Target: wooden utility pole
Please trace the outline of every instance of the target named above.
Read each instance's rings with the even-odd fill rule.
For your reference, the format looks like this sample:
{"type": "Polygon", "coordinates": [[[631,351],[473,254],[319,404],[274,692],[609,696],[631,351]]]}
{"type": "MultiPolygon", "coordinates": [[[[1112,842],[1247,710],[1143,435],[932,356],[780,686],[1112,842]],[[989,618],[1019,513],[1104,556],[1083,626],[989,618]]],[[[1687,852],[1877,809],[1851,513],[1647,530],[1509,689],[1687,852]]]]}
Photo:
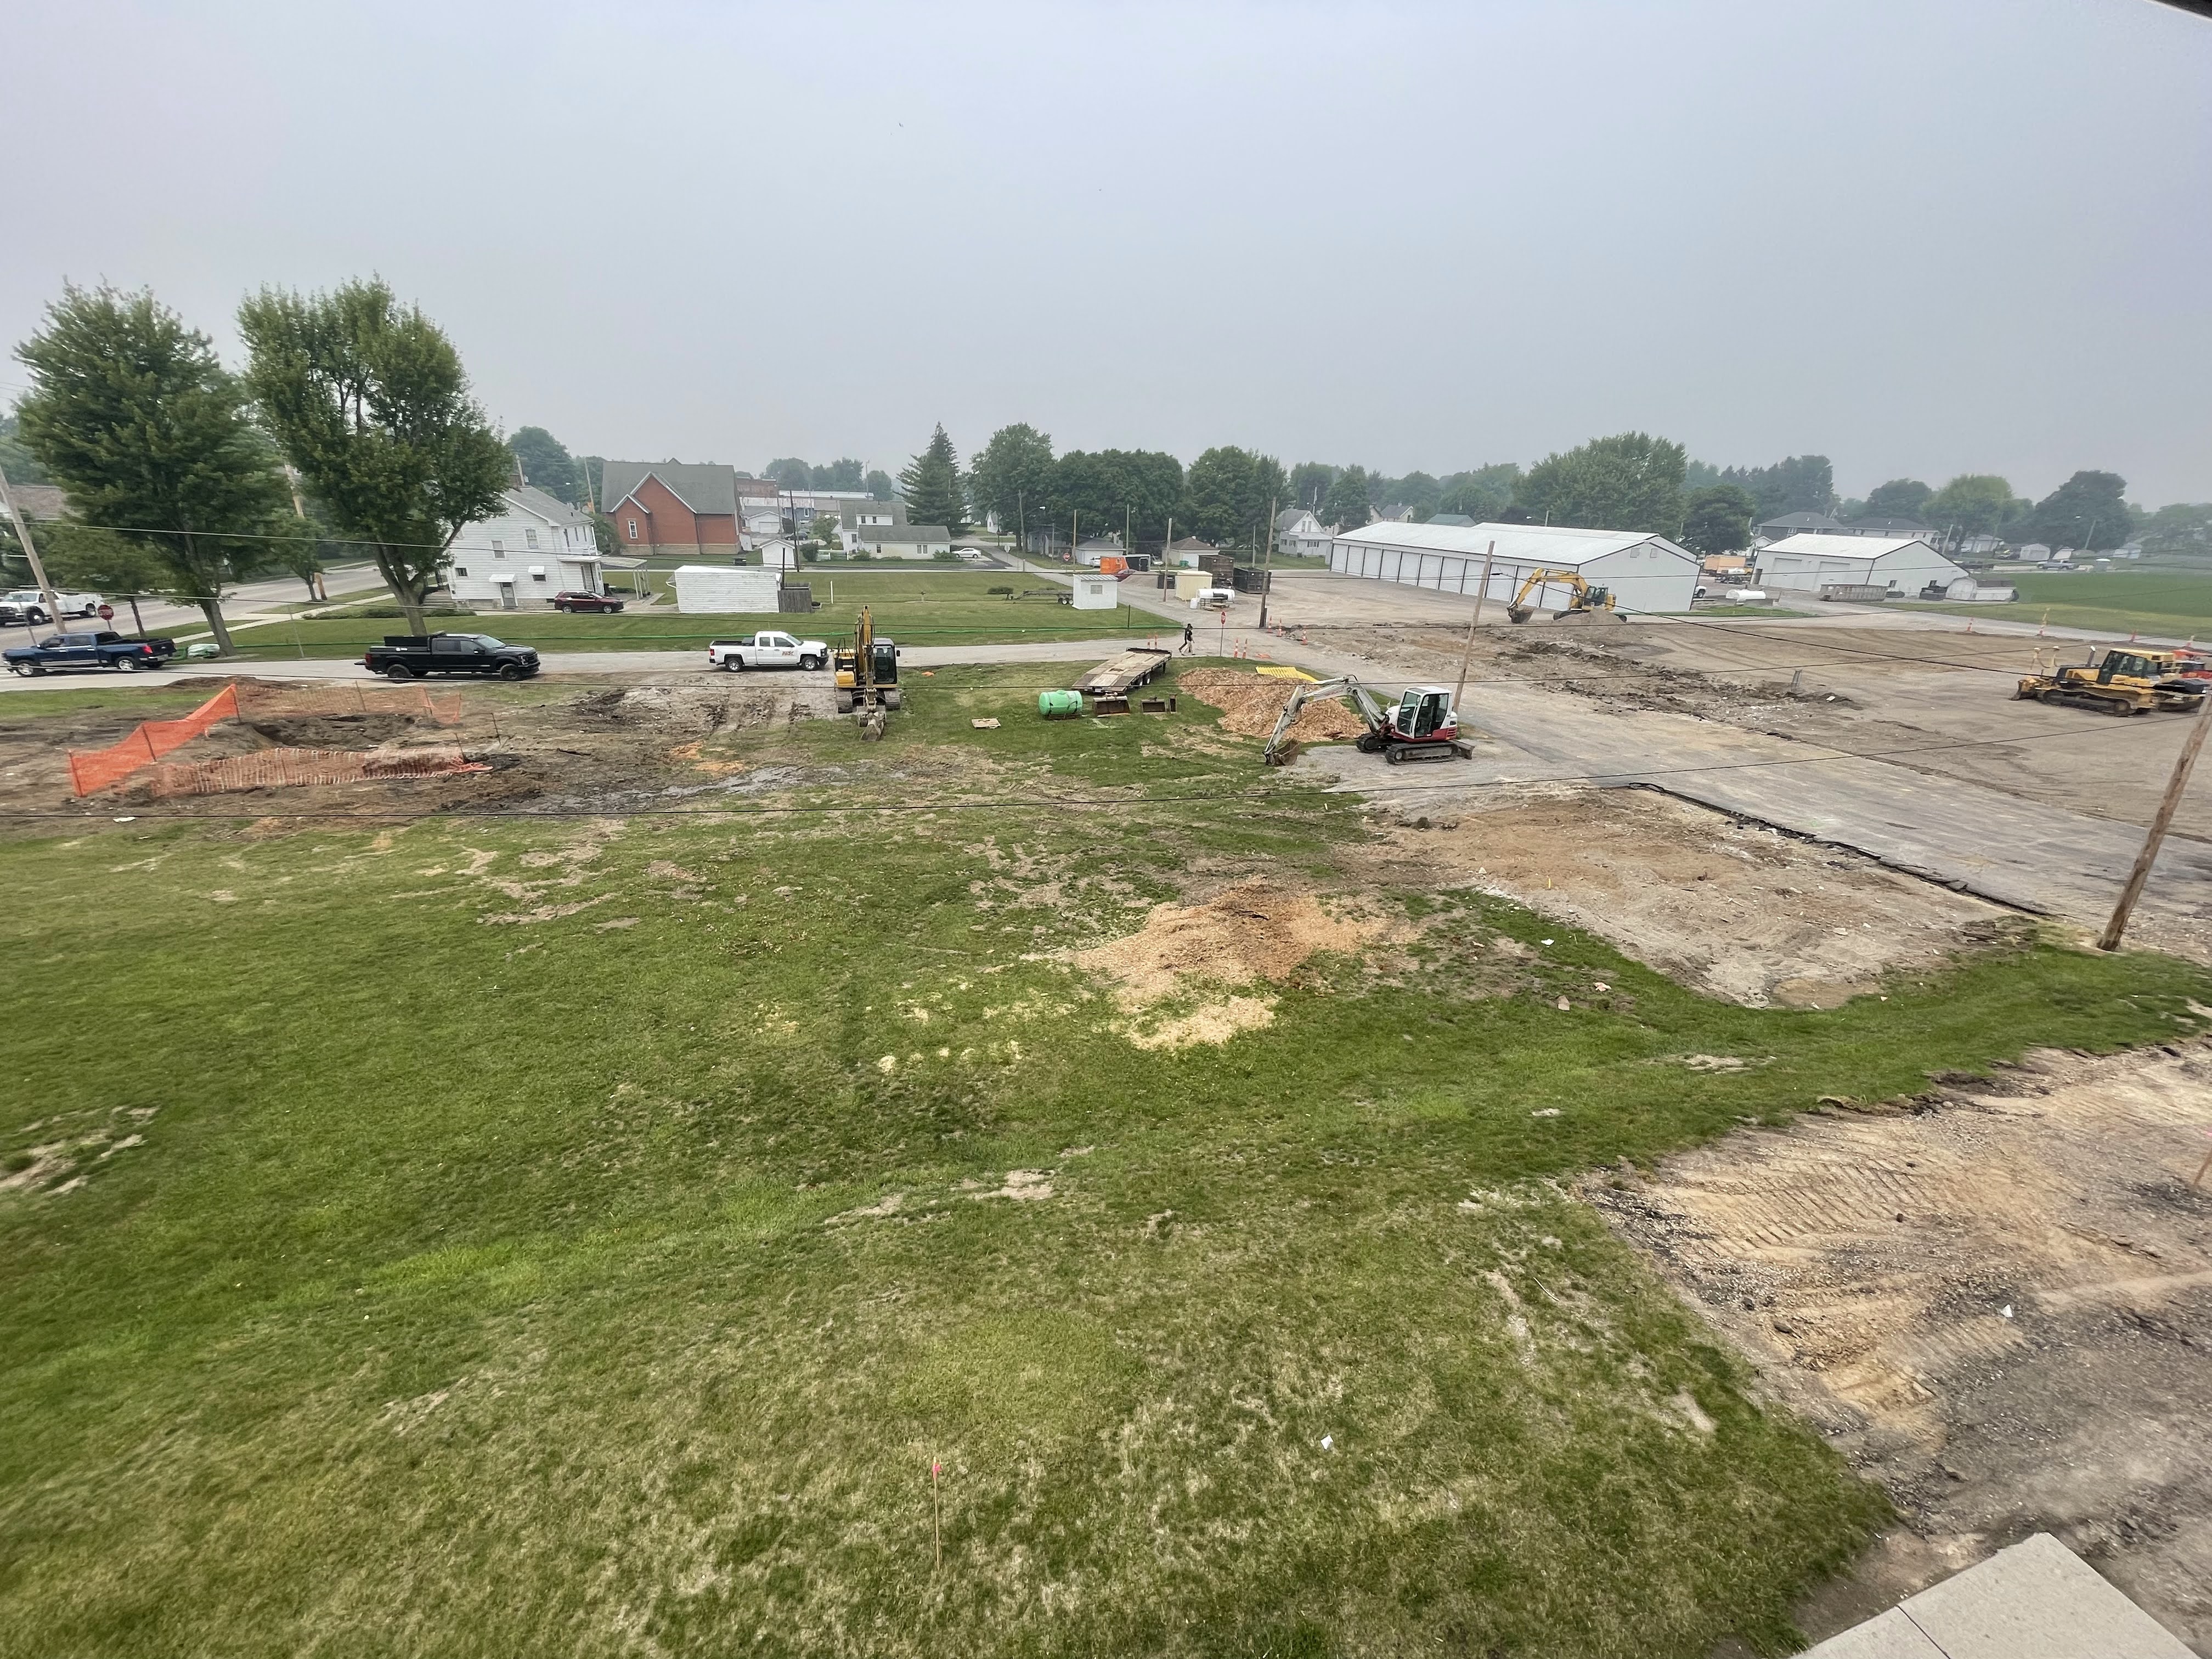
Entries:
{"type": "Polygon", "coordinates": [[[3,506],[10,520],[36,585],[45,602],[49,625],[58,625],[61,620],[61,609],[57,593],[46,574],[32,538],[27,524],[6,480],[3,471],[0,471],[0,506],[3,506]]]}
{"type": "Polygon", "coordinates": [[[1468,676],[1476,631],[1480,623],[1493,562],[1495,544],[1493,539],[1490,544],[1474,609],[1471,617],[1452,703],[1452,711],[1455,722],[1468,676]]]}
{"type": "Polygon", "coordinates": [[[1271,498],[1261,578],[1261,601],[1258,628],[1264,634],[1267,628],[1272,554],[1276,507],[1275,498],[1271,498]]]}
{"type": "Polygon", "coordinates": [[[2193,766],[2212,726],[2212,692],[2208,692],[2185,740],[2163,798],[2118,901],[2097,945],[2106,952],[2117,950],[2187,786],[2193,766]]]}

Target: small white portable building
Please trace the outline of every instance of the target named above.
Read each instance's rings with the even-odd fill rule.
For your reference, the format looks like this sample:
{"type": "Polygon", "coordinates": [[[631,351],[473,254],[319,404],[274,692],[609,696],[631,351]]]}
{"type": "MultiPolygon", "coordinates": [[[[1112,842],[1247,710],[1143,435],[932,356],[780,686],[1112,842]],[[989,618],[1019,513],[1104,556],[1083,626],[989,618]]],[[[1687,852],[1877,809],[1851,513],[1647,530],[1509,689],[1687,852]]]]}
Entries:
{"type": "Polygon", "coordinates": [[[671,580],[679,612],[726,615],[776,614],[781,577],[779,570],[764,567],[726,565],[686,565],[673,570],[671,580]]]}
{"type": "Polygon", "coordinates": [[[1119,581],[1115,576],[1094,571],[1081,571],[1073,577],[1073,607],[1078,610],[1112,610],[1120,606],[1119,581]]]}
{"type": "MultiPolygon", "coordinates": [[[[1486,594],[1490,601],[1510,601],[1535,572],[1576,571],[1589,583],[1611,590],[1621,614],[1686,612],[1692,609],[1699,574],[1698,556],[1663,537],[1641,532],[1491,523],[1462,526],[1387,520],[1337,535],[1329,544],[1329,568],[1342,573],[1471,598],[1482,592],[1486,561],[1492,570],[1486,594]]],[[[1545,611],[1563,610],[1572,597],[1567,584],[1553,582],[1529,596],[1534,608],[1545,611]]]]}
{"type": "Polygon", "coordinates": [[[1826,586],[1883,587],[1902,597],[1917,597],[1932,582],[1942,592],[1969,574],[1918,538],[1891,539],[1801,533],[1770,544],[1757,555],[1759,584],[1770,591],[1815,594],[1826,586]]]}

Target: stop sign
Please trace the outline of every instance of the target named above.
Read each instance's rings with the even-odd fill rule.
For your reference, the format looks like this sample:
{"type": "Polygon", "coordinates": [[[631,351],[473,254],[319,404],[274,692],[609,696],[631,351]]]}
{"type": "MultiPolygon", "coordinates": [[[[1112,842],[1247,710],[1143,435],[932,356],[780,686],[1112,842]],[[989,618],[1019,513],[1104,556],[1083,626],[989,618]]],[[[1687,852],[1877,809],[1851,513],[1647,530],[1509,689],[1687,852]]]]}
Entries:
{"type": "Polygon", "coordinates": [[[103,603],[99,605],[97,613],[103,621],[112,620],[115,614],[113,607],[108,604],[103,603]]]}

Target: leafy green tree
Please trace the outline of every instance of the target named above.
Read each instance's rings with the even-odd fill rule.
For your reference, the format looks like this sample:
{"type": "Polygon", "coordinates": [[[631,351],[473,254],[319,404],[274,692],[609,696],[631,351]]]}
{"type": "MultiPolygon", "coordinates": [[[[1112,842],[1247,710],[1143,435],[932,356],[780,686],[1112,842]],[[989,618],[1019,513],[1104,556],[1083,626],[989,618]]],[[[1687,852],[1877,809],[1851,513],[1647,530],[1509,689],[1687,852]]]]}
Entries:
{"type": "Polygon", "coordinates": [[[1000,428],[974,457],[970,471],[970,492],[978,514],[994,515],[1000,530],[1010,533],[1030,523],[1042,525],[1051,522],[1059,511],[1054,497],[1054,463],[1051,438],[1027,423],[1014,423],[1000,428]]]}
{"type": "Polygon", "coordinates": [[[964,487],[953,444],[939,422],[926,448],[899,475],[899,490],[907,505],[911,523],[943,526],[955,537],[964,532],[968,524],[964,487]]]}
{"type": "Polygon", "coordinates": [[[818,489],[848,491],[858,491],[864,488],[864,473],[862,462],[848,457],[814,467],[813,487],[818,489]]]}
{"type": "Polygon", "coordinates": [[[1355,465],[1340,470],[1332,482],[1318,516],[1340,531],[1363,527],[1371,519],[1372,507],[1370,477],[1365,468],[1355,465]]]}
{"type": "Polygon", "coordinates": [[[251,353],[247,380],[265,422],[343,535],[366,546],[416,635],[426,634],[421,609],[453,538],[464,526],[496,512],[511,477],[511,457],[472,398],[457,351],[444,334],[416,307],[401,306],[380,278],[310,296],[266,288],[241,304],[238,321],[251,353]]]}
{"type": "Polygon", "coordinates": [[[1370,481],[1370,495],[1384,505],[1412,507],[1416,521],[1425,520],[1435,514],[1442,491],[1438,481],[1431,475],[1417,471],[1396,478],[1376,477],[1370,481]]]}
{"type": "Polygon", "coordinates": [[[804,490],[812,489],[814,468],[807,462],[795,458],[785,458],[771,461],[760,476],[774,482],[784,489],[804,490]]]}
{"type": "Polygon", "coordinates": [[[544,428],[526,425],[510,436],[507,445],[520,464],[525,482],[572,506],[580,503],[584,498],[578,464],[563,445],[544,428]]]}
{"type": "Polygon", "coordinates": [[[1313,512],[1319,518],[1329,489],[1340,470],[1328,463],[1307,462],[1298,464],[1290,470],[1287,479],[1288,498],[1285,505],[1302,507],[1313,512]]]}
{"type": "Polygon", "coordinates": [[[2124,498],[2125,480],[2115,473],[2081,470],[2031,508],[2017,527],[2020,538],[2090,550],[2106,550],[2127,541],[2133,525],[2124,498]]]}
{"type": "Polygon", "coordinates": [[[245,388],[218,362],[210,340],[146,293],[70,287],[17,353],[37,384],[17,406],[23,442],[69,495],[82,523],[111,527],[161,561],[178,595],[200,605],[221,651],[231,649],[220,595],[236,566],[258,557],[260,538],[289,504],[269,444],[251,421],[245,388]]]}
{"type": "Polygon", "coordinates": [[[1499,521],[1502,515],[1511,505],[1522,473],[1516,463],[1495,464],[1452,475],[1443,480],[1437,512],[1462,514],[1480,522],[1499,521]]]}
{"type": "Polygon", "coordinates": [[[2015,513],[2015,496],[2008,480],[1995,475],[1958,475],[1930,496],[1923,507],[1923,517],[1939,531],[1948,545],[1974,536],[2002,534],[2015,513]]]}
{"type": "Polygon", "coordinates": [[[1854,516],[1863,518],[1881,518],[1922,519],[1935,492],[1931,487],[1917,480],[1901,478],[1886,482],[1869,492],[1862,511],[1854,516]]]}
{"type": "Polygon", "coordinates": [[[18,416],[11,413],[0,417],[0,470],[12,483],[52,483],[51,480],[34,456],[22,444],[20,438],[18,416]]]}
{"type": "Polygon", "coordinates": [[[1206,539],[1222,545],[1241,544],[1257,549],[1267,532],[1271,503],[1279,505],[1288,495],[1288,480],[1279,461],[1231,445],[1208,449],[1193,463],[1185,477],[1182,504],[1175,515],[1179,523],[1206,539]]]}
{"type": "Polygon", "coordinates": [[[1529,469],[1516,495],[1516,505],[1527,509],[1534,521],[1591,529],[1642,531],[1672,538],[1680,532],[1684,510],[1681,484],[1686,459],[1683,446],[1640,432],[1594,440],[1566,453],[1553,454],[1529,469]]]}
{"type": "Polygon", "coordinates": [[[1793,456],[1771,466],[1748,469],[1728,468],[1722,472],[1719,480],[1742,487],[1754,501],[1755,521],[1761,523],[1796,512],[1832,513],[1837,502],[1831,462],[1825,455],[1793,456]]]}
{"type": "Polygon", "coordinates": [[[1748,494],[1736,485],[1716,483],[1687,495],[1680,544],[1707,556],[1735,553],[1749,546],[1752,537],[1751,525],[1755,505],[1748,494]]]}
{"type": "Polygon", "coordinates": [[[2167,505],[2149,514],[2139,534],[2145,552],[2163,556],[2199,556],[2212,553],[2212,503],[2167,505]]]}
{"type": "Polygon", "coordinates": [[[1723,481],[1721,469],[1709,463],[1692,459],[1685,459],[1684,488],[1686,494],[1692,494],[1715,486],[1723,481]]]}
{"type": "Polygon", "coordinates": [[[862,486],[876,501],[889,501],[894,495],[894,482],[889,475],[881,470],[871,470],[866,474],[862,486]]]}
{"type": "Polygon", "coordinates": [[[1055,524],[1075,514],[1079,523],[1101,533],[1121,533],[1125,526],[1138,541],[1164,538],[1170,518],[1179,514],[1185,483],[1183,470],[1176,458],[1165,453],[1109,450],[1093,453],[1071,452],[1060,457],[1052,468],[1049,513],[1055,524]]]}
{"type": "Polygon", "coordinates": [[[135,633],[144,634],[138,600],[173,592],[178,583],[174,571],[146,545],[122,535],[66,520],[42,525],[38,532],[42,561],[51,579],[59,586],[97,591],[107,598],[130,605],[135,633]]]}

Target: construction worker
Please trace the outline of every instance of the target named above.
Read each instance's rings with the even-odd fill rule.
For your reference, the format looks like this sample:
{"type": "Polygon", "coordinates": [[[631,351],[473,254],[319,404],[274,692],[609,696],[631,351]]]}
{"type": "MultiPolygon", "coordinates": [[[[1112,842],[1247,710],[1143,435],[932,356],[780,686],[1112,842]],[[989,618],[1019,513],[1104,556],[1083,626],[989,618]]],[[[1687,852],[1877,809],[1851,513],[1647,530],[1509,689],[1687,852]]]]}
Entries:
{"type": "Polygon", "coordinates": [[[1194,654],[1194,629],[1191,623],[1186,622],[1183,627],[1182,653],[1194,654]]]}

